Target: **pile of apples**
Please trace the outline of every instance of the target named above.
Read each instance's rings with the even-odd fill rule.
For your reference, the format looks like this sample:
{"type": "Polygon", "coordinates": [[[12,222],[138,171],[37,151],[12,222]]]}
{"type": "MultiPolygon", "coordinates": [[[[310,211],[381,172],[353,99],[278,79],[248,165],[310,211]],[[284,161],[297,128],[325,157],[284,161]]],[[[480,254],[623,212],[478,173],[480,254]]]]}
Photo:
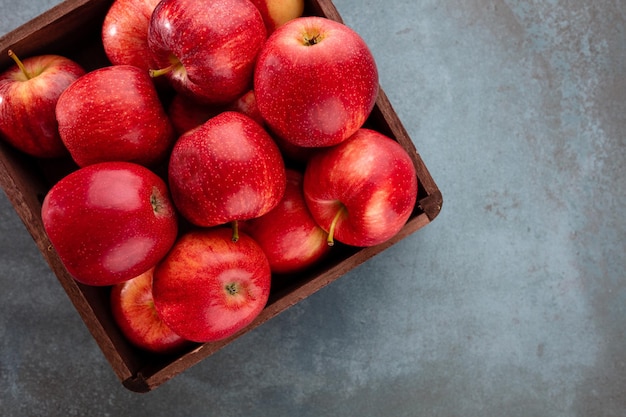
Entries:
{"type": "Polygon", "coordinates": [[[68,58],[47,54],[22,60],[9,51],[17,64],[0,75],[0,134],[12,146],[37,158],[71,157],[77,168],[52,186],[42,204],[42,219],[46,234],[70,274],[82,284],[111,287],[111,305],[114,317],[127,338],[138,347],[156,352],[171,352],[190,342],[211,342],[226,338],[245,328],[267,305],[273,274],[295,274],[326,257],[335,241],[360,247],[382,244],[400,231],[412,213],[417,197],[417,176],[410,156],[396,141],[364,126],[378,95],[378,75],[374,58],[362,38],[347,26],[323,17],[303,16],[304,0],[115,0],[104,20],[101,39],[110,65],[87,72],[68,58]]]}

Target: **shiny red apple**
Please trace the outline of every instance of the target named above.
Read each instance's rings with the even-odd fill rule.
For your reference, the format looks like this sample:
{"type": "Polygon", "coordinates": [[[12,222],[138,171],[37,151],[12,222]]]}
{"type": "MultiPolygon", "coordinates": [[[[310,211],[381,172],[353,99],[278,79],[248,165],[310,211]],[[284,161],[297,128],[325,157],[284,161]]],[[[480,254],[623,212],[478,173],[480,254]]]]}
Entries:
{"type": "Polygon", "coordinates": [[[153,285],[153,295],[156,309],[162,319],[172,330],[186,339],[198,342],[211,342],[221,340],[233,335],[247,326],[258,316],[265,306],[269,297],[271,282],[271,274],[267,258],[256,242],[243,232],[237,242],[231,241],[231,231],[226,228],[211,228],[191,231],[181,237],[164,260],[155,269],[153,285]]]}
{"type": "Polygon", "coordinates": [[[262,126],[265,126],[265,122],[261,115],[257,105],[256,100],[255,94],[253,90],[249,90],[236,100],[227,107],[228,110],[237,111],[242,113],[248,116],[254,120],[262,126]]]}
{"type": "Polygon", "coordinates": [[[165,75],[176,90],[192,97],[201,102],[225,104],[234,101],[251,87],[255,60],[267,36],[263,20],[258,9],[248,0],[215,0],[207,1],[185,0],[163,0],[156,7],[149,22],[148,43],[156,63],[152,76],[165,75]]]}
{"type": "Polygon", "coordinates": [[[327,233],[317,225],[309,211],[304,199],[303,190],[303,175],[298,171],[287,169],[287,186],[282,200],[275,208],[263,216],[247,221],[242,229],[257,241],[267,256],[273,273],[284,274],[301,271],[319,261],[328,253],[330,248],[327,242],[327,233]]]}
{"type": "Polygon", "coordinates": [[[374,106],[378,91],[378,74],[374,58],[364,40],[351,28],[328,18],[309,16],[294,19],[281,26],[269,37],[260,54],[255,68],[254,87],[258,107],[270,130],[285,140],[299,146],[310,147],[330,146],[342,142],[363,125],[374,106]]]}
{"type": "Polygon", "coordinates": [[[178,227],[176,214],[165,181],[143,166],[127,162],[105,162],[87,166],[71,173],[55,184],[45,196],[42,207],[43,226],[53,246],[66,268],[75,279],[85,284],[98,286],[111,285],[128,280],[147,271],[163,258],[175,241],[178,227]]]}
{"type": "Polygon", "coordinates": [[[202,125],[180,137],[173,148],[169,163],[169,182],[173,200],[180,213],[192,223],[198,226],[208,227],[261,216],[276,206],[282,198],[286,184],[284,163],[279,149],[265,130],[249,117],[239,112],[227,111],[212,118],[202,125]]]}
{"type": "Polygon", "coordinates": [[[67,151],[59,135],[55,112],[57,101],[62,92],[85,72],[79,64],[67,58],[56,55],[40,55],[21,60],[10,50],[9,54],[17,64],[0,74],[0,136],[14,147],[32,156],[43,158],[50,158],[66,155],[67,151]]]}
{"type": "Polygon", "coordinates": [[[101,68],[88,73],[71,84],[60,96],[56,108],[56,115],[62,140],[76,163],[80,166],[109,161],[127,161],[149,166],[155,165],[166,158],[175,140],[174,130],[161,102],[151,78],[148,73],[134,66],[128,65],[116,65],[101,68]]]}
{"type": "Polygon", "coordinates": [[[385,242],[400,231],[410,216],[416,203],[418,185],[415,168],[409,155],[399,143],[376,131],[368,129],[359,129],[353,136],[338,145],[323,150],[317,153],[310,159],[305,172],[304,192],[306,203],[317,223],[325,230],[329,232],[329,245],[336,240],[345,244],[362,247],[371,246],[385,242]]]}
{"type": "Polygon", "coordinates": [[[115,65],[134,65],[147,72],[154,66],[151,53],[148,47],[148,25],[153,11],[160,0],[115,0],[110,7],[103,22],[101,36],[104,50],[110,62],[115,65]]]}
{"type": "Polygon", "coordinates": [[[152,292],[152,286],[154,267],[139,276],[113,286],[111,290],[110,299],[111,310],[115,321],[126,338],[135,346],[151,352],[166,354],[177,352],[189,343],[170,329],[159,316],[155,308],[152,292]]]}

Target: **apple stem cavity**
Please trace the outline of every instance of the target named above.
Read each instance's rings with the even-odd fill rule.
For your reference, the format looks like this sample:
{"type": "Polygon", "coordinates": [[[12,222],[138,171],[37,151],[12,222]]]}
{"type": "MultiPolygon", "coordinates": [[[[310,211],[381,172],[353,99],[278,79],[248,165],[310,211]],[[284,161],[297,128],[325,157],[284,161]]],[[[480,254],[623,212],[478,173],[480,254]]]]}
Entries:
{"type": "Polygon", "coordinates": [[[8,50],[8,56],[13,59],[13,60],[22,72],[26,78],[30,80],[30,79],[34,78],[32,76],[27,70],[23,63],[19,58],[12,50],[8,50]]]}
{"type": "Polygon", "coordinates": [[[226,285],[225,284],[225,289],[228,294],[232,296],[236,295],[239,291],[238,285],[235,283],[230,283],[226,285]]]}
{"type": "Polygon", "coordinates": [[[239,227],[237,219],[231,222],[231,224],[233,233],[232,234],[232,240],[233,242],[237,242],[239,239],[239,227]]]}
{"type": "Polygon", "coordinates": [[[154,187],[150,196],[150,203],[152,207],[154,213],[158,216],[168,216],[169,212],[168,207],[163,202],[164,200],[162,195],[157,187],[154,187]]]}
{"type": "Polygon", "coordinates": [[[336,226],[339,220],[343,215],[347,213],[347,209],[346,209],[345,205],[341,204],[339,209],[335,215],[331,223],[328,233],[327,242],[328,246],[334,246],[334,234],[336,226]]]}
{"type": "Polygon", "coordinates": [[[157,213],[159,212],[161,207],[160,206],[157,196],[153,193],[150,197],[150,202],[154,212],[157,213]]]}
{"type": "Polygon", "coordinates": [[[307,46],[313,46],[321,42],[323,38],[322,34],[316,31],[315,32],[309,33],[304,34],[304,45],[307,46]]]}

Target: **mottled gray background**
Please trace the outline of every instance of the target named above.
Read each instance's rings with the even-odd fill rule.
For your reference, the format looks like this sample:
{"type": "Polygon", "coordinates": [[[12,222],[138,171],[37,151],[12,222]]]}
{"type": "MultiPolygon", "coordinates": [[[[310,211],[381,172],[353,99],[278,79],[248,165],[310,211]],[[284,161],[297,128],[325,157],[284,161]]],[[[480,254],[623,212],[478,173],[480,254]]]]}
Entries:
{"type": "MultiPolygon", "coordinates": [[[[445,197],[442,214],[430,225],[148,395],[133,394],[121,386],[4,195],[0,197],[0,406],[4,416],[415,416],[504,417],[626,416],[626,289],[625,285],[626,223],[626,137],[626,4],[620,0],[491,1],[487,0],[335,0],[344,20],[366,39],[379,63],[381,82],[445,197]]],[[[0,1],[0,33],[11,30],[57,2],[50,0],[0,1]]]]}

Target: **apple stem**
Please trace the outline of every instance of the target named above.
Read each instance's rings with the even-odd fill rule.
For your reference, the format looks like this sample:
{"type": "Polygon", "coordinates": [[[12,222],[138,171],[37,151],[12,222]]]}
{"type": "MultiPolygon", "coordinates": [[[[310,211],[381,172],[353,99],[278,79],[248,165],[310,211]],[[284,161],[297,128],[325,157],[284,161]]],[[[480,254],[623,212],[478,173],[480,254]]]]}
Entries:
{"type": "Polygon", "coordinates": [[[150,77],[155,78],[160,76],[165,75],[173,71],[173,70],[180,64],[176,63],[161,69],[150,69],[149,72],[150,77]]]}
{"type": "Polygon", "coordinates": [[[12,50],[8,50],[8,56],[13,59],[13,60],[17,65],[24,75],[30,80],[32,77],[30,73],[27,70],[23,63],[12,50]]]}
{"type": "Polygon", "coordinates": [[[237,242],[239,239],[239,227],[237,219],[231,222],[233,234],[232,235],[232,240],[233,242],[237,242]]]}
{"type": "Polygon", "coordinates": [[[343,214],[347,212],[345,205],[341,204],[340,208],[335,215],[331,223],[328,234],[327,241],[328,246],[334,246],[334,234],[336,226],[338,222],[338,221],[343,214]]]}

